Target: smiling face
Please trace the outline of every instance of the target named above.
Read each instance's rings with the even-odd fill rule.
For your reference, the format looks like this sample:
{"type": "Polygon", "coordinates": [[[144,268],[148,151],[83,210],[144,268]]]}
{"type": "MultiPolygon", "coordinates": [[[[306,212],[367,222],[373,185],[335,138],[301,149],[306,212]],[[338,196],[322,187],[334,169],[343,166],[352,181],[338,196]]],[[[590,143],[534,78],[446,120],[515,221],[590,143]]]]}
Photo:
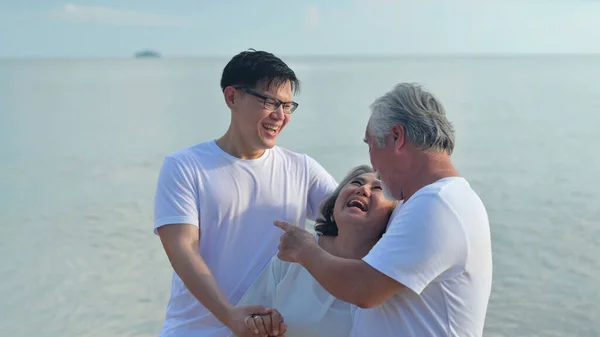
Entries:
{"type": "Polygon", "coordinates": [[[263,88],[239,88],[235,89],[236,101],[233,109],[232,122],[240,134],[241,138],[250,151],[257,151],[269,149],[275,146],[277,138],[292,117],[289,110],[292,103],[292,91],[291,84],[288,82],[276,87],[272,87],[268,90],[263,88]],[[285,102],[275,109],[274,109],[278,103],[277,101],[285,102]]]}
{"type": "Polygon", "coordinates": [[[374,173],[365,173],[352,180],[342,188],[336,200],[333,213],[336,222],[339,228],[350,225],[356,225],[365,226],[381,233],[385,228],[392,212],[396,204],[395,200],[387,199],[382,190],[381,182],[374,173]]]}

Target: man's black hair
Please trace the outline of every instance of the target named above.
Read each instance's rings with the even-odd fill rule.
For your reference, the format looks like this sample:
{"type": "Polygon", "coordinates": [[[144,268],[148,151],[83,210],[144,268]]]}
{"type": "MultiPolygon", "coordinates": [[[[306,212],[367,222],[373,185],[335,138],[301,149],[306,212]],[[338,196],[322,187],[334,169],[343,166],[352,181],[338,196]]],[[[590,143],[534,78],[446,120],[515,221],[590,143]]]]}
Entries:
{"type": "Polygon", "coordinates": [[[293,94],[300,90],[300,82],[292,69],[287,66],[282,60],[271,53],[263,51],[257,51],[253,49],[249,49],[238,54],[233,57],[224,68],[221,79],[221,89],[223,90],[228,86],[236,86],[245,87],[251,89],[259,86],[267,89],[276,88],[290,81],[293,94]]]}

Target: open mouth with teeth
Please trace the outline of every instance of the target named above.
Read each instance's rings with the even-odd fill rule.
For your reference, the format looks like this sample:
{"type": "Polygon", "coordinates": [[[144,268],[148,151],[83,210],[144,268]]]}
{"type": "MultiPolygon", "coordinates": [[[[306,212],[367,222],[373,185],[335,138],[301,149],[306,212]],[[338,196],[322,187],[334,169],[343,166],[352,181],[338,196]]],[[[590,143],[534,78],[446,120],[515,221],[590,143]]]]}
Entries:
{"type": "Polygon", "coordinates": [[[263,123],[262,125],[263,129],[267,131],[269,134],[273,135],[277,134],[277,133],[280,128],[280,126],[271,124],[263,123]]]}
{"type": "Polygon", "coordinates": [[[352,208],[353,207],[358,209],[363,212],[367,212],[368,210],[368,206],[360,200],[358,199],[353,199],[349,201],[346,206],[350,208],[352,208]]]}

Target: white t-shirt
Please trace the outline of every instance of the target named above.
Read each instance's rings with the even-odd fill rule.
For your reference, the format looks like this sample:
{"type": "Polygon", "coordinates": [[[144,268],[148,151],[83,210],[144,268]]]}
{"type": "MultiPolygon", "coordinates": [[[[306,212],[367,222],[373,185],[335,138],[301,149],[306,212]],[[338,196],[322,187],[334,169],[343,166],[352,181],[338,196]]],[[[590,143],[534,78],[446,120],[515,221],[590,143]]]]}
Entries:
{"type": "Polygon", "coordinates": [[[484,324],[492,283],[492,258],[490,232],[487,213],[483,203],[464,178],[451,177],[442,179],[419,190],[405,203],[394,211],[385,234],[363,260],[376,269],[407,287],[379,306],[371,309],[358,309],[355,315],[352,336],[358,337],[369,336],[482,336],[484,324]]]}
{"type": "MultiPolygon", "coordinates": [[[[313,220],[319,213],[319,205],[337,186],[335,180],[313,159],[306,155],[295,153],[277,146],[268,150],[258,159],[244,160],[231,156],[218,147],[214,139],[185,149],[166,157],[159,175],[155,199],[154,232],[161,226],[176,223],[184,223],[200,226],[199,252],[215,277],[217,284],[231,303],[237,303],[248,288],[277,251],[281,230],[273,225],[273,220],[282,220],[304,227],[306,219],[313,220]]],[[[230,336],[230,331],[191,294],[174,271],[166,316],[160,336],[167,337],[230,336]]]]}
{"type": "Polygon", "coordinates": [[[248,290],[240,302],[241,305],[259,304],[275,308],[281,313],[287,326],[285,337],[348,337],[352,326],[353,316],[356,306],[337,299],[324,289],[302,265],[283,261],[274,256],[269,264],[248,290]]]}

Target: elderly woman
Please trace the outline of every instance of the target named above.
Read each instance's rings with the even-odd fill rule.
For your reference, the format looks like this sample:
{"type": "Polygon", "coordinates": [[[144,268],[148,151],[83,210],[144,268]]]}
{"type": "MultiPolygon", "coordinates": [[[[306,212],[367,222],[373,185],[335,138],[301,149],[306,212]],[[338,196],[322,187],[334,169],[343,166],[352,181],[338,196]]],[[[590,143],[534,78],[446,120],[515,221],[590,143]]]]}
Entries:
{"type": "MultiPolygon", "coordinates": [[[[276,309],[283,317],[287,329],[285,333],[286,337],[348,337],[352,326],[354,306],[333,297],[300,265],[282,261],[274,256],[241,300],[239,305],[262,305],[276,309]]],[[[385,197],[381,182],[369,166],[363,165],[355,168],[347,175],[334,192],[321,206],[321,218],[317,219],[315,229],[317,242],[325,250],[333,255],[346,258],[360,259],[366,255],[383,234],[396,202],[385,197]]],[[[264,335],[265,327],[274,327],[272,331],[283,330],[278,327],[277,315],[254,315],[248,317],[246,323],[250,330],[264,335]]]]}

